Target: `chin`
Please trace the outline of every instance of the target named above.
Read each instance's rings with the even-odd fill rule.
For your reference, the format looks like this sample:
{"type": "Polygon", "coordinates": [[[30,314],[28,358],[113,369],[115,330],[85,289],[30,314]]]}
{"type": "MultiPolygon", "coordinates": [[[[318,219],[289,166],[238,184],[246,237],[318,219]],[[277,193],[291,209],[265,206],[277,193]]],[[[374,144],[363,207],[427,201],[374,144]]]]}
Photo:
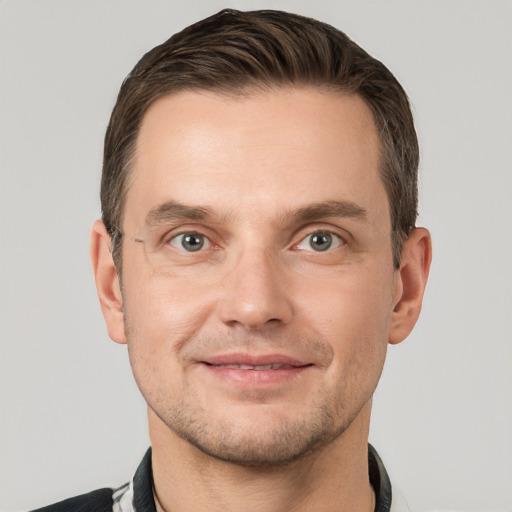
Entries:
{"type": "Polygon", "coordinates": [[[342,435],[351,422],[334,423],[330,414],[325,410],[313,415],[308,419],[294,420],[283,418],[272,421],[252,421],[241,422],[234,418],[232,422],[225,419],[216,422],[210,415],[206,421],[174,414],[172,418],[160,418],[172,432],[204,454],[222,461],[245,466],[257,467],[280,466],[290,464],[327,445],[342,435]]]}

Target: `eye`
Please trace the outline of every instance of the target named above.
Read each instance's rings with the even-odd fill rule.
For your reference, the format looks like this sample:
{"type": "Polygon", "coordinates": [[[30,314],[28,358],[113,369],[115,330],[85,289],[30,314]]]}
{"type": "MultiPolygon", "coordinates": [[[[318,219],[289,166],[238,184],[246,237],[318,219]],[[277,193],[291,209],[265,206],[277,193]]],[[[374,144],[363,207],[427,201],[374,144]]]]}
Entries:
{"type": "Polygon", "coordinates": [[[317,252],[321,252],[339,247],[345,244],[344,240],[336,234],[326,231],[316,231],[305,237],[300,243],[295,246],[296,249],[303,250],[312,250],[317,252]]]}
{"type": "Polygon", "coordinates": [[[201,234],[194,232],[184,233],[177,235],[170,239],[169,244],[179,249],[184,250],[188,252],[196,252],[202,249],[210,247],[210,242],[207,237],[201,234]]]}

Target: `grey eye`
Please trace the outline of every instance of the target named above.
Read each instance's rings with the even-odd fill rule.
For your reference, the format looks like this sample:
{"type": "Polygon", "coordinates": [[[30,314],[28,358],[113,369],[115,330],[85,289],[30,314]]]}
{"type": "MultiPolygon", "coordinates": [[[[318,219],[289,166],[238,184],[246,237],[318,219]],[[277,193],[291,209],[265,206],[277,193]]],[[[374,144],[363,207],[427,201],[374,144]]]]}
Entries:
{"type": "Polygon", "coordinates": [[[318,231],[310,234],[303,239],[296,247],[296,249],[309,251],[322,252],[342,246],[345,242],[342,238],[335,234],[327,231],[318,231]]]}
{"type": "Polygon", "coordinates": [[[330,233],[322,232],[318,232],[320,233],[315,233],[310,236],[309,240],[309,244],[312,249],[316,251],[323,251],[327,250],[332,246],[333,238],[330,233]]]}
{"type": "Polygon", "coordinates": [[[174,237],[170,240],[170,244],[176,248],[184,250],[188,252],[196,252],[201,250],[201,249],[209,247],[210,244],[208,239],[203,235],[193,232],[189,233],[185,233],[178,235],[174,237]]]}

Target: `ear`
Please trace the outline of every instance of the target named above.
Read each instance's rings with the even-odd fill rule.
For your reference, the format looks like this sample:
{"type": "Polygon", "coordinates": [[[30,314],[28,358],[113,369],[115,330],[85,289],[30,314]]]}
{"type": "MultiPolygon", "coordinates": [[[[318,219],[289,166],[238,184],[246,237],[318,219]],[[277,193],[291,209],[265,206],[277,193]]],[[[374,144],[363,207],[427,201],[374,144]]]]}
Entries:
{"type": "Polygon", "coordinates": [[[91,229],[90,246],[90,250],[97,291],[102,311],[110,338],[117,343],[123,344],[126,343],[126,339],[124,323],[123,302],[119,278],[112,256],[111,249],[111,239],[102,221],[95,221],[91,229]]]}
{"type": "Polygon", "coordinates": [[[432,254],[432,247],[430,233],[425,228],[416,228],[405,242],[402,249],[402,258],[401,265],[395,276],[395,287],[394,308],[392,313],[389,340],[390,344],[397,344],[404,340],[411,332],[420,314],[423,296],[428,276],[432,254]]]}

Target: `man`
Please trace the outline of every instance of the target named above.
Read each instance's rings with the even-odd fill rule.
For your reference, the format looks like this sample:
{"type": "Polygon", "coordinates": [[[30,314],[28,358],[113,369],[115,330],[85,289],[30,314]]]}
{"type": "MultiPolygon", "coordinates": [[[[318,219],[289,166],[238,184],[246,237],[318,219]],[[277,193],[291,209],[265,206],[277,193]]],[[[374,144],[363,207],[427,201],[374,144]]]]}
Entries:
{"type": "Polygon", "coordinates": [[[389,71],[336,29],[311,19],[274,11],[247,12],[225,10],[184,30],[145,55],[123,84],[106,135],[101,197],[103,218],[92,226],[91,251],[98,293],[110,337],[117,343],[127,343],[134,376],[147,403],[151,447],[131,481],[117,490],[103,489],[39,510],[192,511],[398,511],[384,466],[368,441],[372,396],[381,373],[388,343],[399,343],[410,333],[419,315],[431,257],[430,237],[426,229],[416,228],[418,147],[407,95],[389,71]]]}

